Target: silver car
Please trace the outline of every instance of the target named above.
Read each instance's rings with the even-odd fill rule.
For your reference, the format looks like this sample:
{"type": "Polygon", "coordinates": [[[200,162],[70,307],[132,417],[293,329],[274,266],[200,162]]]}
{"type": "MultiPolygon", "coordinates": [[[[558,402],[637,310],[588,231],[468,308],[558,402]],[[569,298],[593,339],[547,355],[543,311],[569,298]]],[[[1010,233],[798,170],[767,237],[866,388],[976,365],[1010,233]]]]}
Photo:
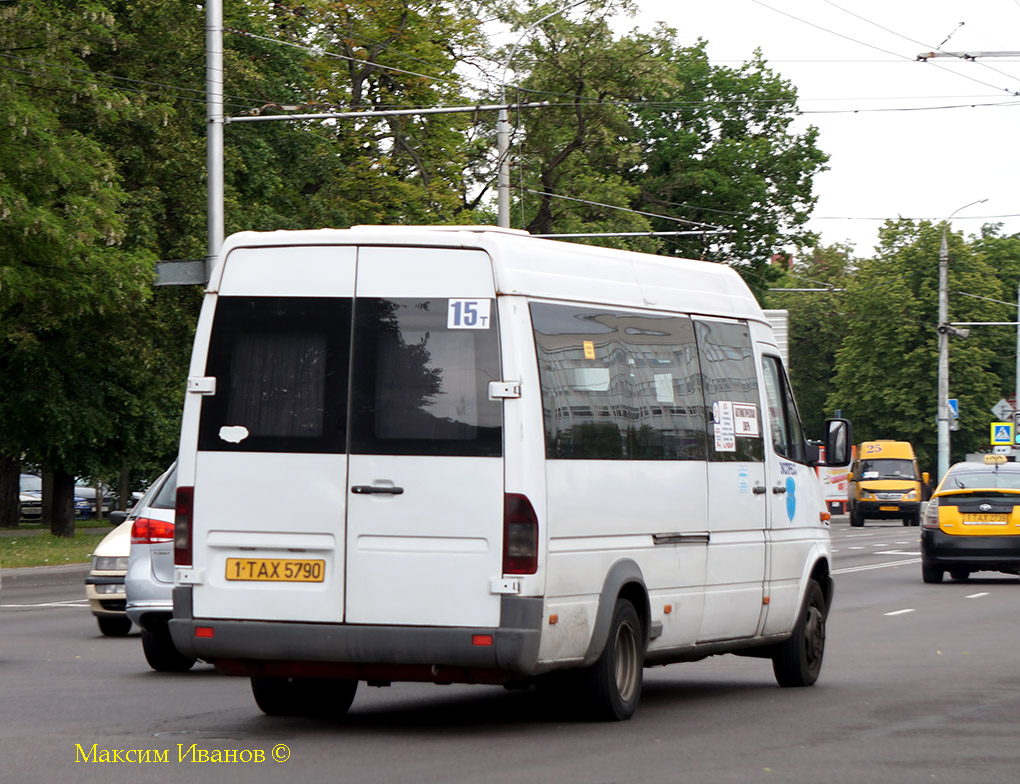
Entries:
{"type": "Polygon", "coordinates": [[[173,645],[167,625],[172,615],[172,592],[174,585],[174,561],[173,550],[176,483],[176,463],[154,483],[155,492],[133,510],[130,553],[125,581],[127,599],[126,606],[127,616],[140,627],[144,655],[149,665],[155,670],[163,672],[182,672],[190,669],[197,660],[182,655],[173,645]]]}

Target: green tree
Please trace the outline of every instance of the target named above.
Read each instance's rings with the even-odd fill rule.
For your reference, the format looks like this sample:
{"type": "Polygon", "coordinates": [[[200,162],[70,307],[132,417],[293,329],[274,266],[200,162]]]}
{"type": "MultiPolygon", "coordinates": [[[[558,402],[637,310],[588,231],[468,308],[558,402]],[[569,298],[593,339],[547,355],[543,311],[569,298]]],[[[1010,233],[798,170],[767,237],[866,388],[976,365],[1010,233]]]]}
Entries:
{"type": "Polygon", "coordinates": [[[847,333],[847,324],[843,314],[843,291],[852,272],[849,248],[840,245],[814,249],[806,258],[795,260],[792,267],[774,282],[773,289],[798,289],[798,291],[769,291],[765,300],[766,307],[786,310],[789,315],[789,371],[808,438],[819,439],[824,438],[824,421],[837,413],[825,407],[828,397],[834,390],[835,356],[847,333]]]}
{"type": "MultiPolygon", "coordinates": [[[[768,261],[777,247],[812,244],[816,239],[802,228],[814,203],[812,179],[828,158],[816,146],[817,132],[813,127],[798,135],[790,129],[797,112],[795,89],[770,71],[759,54],[738,69],[710,65],[703,41],[692,47],[681,47],[675,30],[661,25],[651,32],[615,36],[608,20],[633,9],[631,0],[603,0],[548,18],[523,38],[512,64],[518,75],[510,97],[550,101],[550,106],[523,113],[515,164],[515,216],[524,213],[523,227],[538,233],[588,231],[676,231],[709,225],[724,227],[730,234],[650,240],[617,240],[616,244],[680,256],[745,261],[750,285],[761,292],[769,274],[768,261]]],[[[530,4],[522,9],[500,5],[501,18],[518,30],[540,18],[546,7],[530,4]]]]}
{"type": "MultiPolygon", "coordinates": [[[[887,222],[881,230],[877,257],[863,261],[848,280],[845,304],[847,333],[836,356],[835,389],[826,402],[829,410],[839,408],[853,421],[856,441],[890,437],[913,442],[922,466],[933,471],[936,457],[938,281],[938,261],[943,225],[901,220],[887,222]]],[[[997,400],[1002,383],[995,370],[994,335],[976,327],[968,339],[950,338],[950,396],[960,400],[960,429],[952,434],[952,460],[988,444],[988,410],[997,400]]],[[[947,232],[949,259],[949,321],[994,321],[1003,320],[1003,288],[987,258],[957,233],[947,232]]]]}
{"type": "MultiPolygon", "coordinates": [[[[3,121],[0,125],[0,448],[8,469],[26,454],[54,473],[55,533],[73,534],[73,476],[88,465],[71,445],[92,442],[98,437],[93,421],[75,403],[81,375],[97,358],[78,341],[87,322],[101,319],[144,300],[152,255],[122,247],[126,228],[121,208],[127,199],[112,154],[87,134],[77,120],[77,112],[92,112],[97,106],[114,117],[129,106],[121,93],[80,77],[82,60],[91,40],[112,40],[113,19],[104,3],[67,1],[40,4],[20,3],[0,8],[0,51],[5,65],[0,72],[0,90],[6,97],[3,121]]],[[[13,523],[10,507],[0,509],[0,523],[13,523]]]]}

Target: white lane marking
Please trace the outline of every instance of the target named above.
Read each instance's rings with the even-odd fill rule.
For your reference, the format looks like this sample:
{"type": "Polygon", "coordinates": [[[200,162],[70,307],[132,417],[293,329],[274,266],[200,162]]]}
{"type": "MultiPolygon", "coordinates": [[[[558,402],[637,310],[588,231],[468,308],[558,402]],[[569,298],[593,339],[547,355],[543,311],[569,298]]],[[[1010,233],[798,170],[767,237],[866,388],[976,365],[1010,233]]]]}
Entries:
{"type": "Polygon", "coordinates": [[[0,610],[10,608],[40,608],[63,607],[77,607],[88,608],[88,599],[81,600],[69,600],[58,602],[52,602],[32,604],[4,604],[0,605],[0,610]]]}
{"type": "Polygon", "coordinates": [[[901,610],[884,613],[885,616],[895,616],[914,612],[914,609],[903,609],[901,610]]]}
{"type": "Polygon", "coordinates": [[[983,597],[989,595],[989,592],[980,592],[978,593],[966,596],[967,599],[978,598],[983,597]]]}
{"type": "Polygon", "coordinates": [[[920,555],[920,551],[889,550],[885,551],[878,551],[872,554],[881,555],[895,555],[918,556],[920,555]]]}
{"type": "Polygon", "coordinates": [[[891,567],[920,563],[920,558],[880,563],[875,564],[837,569],[832,570],[832,574],[842,574],[891,567]]]}
{"type": "Polygon", "coordinates": [[[853,550],[858,550],[867,549],[862,546],[852,546],[848,549],[853,550]]]}

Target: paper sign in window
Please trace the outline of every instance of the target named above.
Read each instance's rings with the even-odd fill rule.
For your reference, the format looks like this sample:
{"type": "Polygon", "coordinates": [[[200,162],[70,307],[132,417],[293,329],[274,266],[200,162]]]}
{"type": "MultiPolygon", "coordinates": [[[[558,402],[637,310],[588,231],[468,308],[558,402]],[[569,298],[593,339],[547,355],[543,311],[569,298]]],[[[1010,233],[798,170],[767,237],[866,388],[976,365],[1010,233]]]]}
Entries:
{"type": "Polygon", "coordinates": [[[758,437],[760,433],[758,424],[757,407],[755,404],[732,402],[734,428],[735,436],[754,437],[758,437]]]}
{"type": "Polygon", "coordinates": [[[596,357],[593,341],[583,340],[584,359],[595,359],[596,357]]]}
{"type": "Polygon", "coordinates": [[[713,405],[713,422],[716,452],[736,452],[736,446],[733,411],[733,404],[729,401],[715,401],[713,405]]]}

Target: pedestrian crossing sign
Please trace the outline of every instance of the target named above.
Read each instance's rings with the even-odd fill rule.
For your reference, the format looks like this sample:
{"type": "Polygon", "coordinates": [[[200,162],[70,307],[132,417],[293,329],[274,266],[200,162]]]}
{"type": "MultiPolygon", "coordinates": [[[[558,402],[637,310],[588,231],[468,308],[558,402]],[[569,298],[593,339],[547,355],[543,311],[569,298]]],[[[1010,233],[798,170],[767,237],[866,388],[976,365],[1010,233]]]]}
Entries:
{"type": "Polygon", "coordinates": [[[991,422],[990,444],[994,446],[999,445],[1011,445],[1013,442],[1013,422],[991,422]]]}

